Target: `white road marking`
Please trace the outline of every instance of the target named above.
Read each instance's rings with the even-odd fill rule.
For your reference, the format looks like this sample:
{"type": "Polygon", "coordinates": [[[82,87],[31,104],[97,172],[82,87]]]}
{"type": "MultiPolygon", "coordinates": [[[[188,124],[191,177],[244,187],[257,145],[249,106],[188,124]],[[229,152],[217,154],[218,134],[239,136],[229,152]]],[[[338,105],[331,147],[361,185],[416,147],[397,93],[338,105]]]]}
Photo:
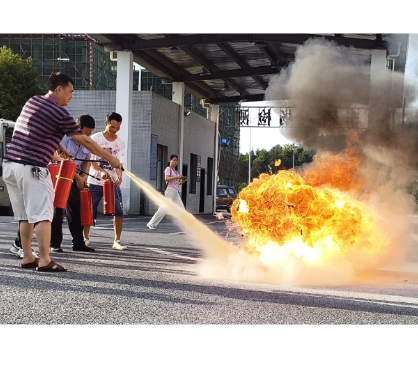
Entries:
{"type": "Polygon", "coordinates": [[[179,258],[191,260],[196,261],[202,261],[202,259],[201,258],[197,258],[181,255],[166,251],[162,250],[158,248],[148,247],[142,247],[145,249],[151,250],[157,253],[162,254],[163,254],[179,258]]]}

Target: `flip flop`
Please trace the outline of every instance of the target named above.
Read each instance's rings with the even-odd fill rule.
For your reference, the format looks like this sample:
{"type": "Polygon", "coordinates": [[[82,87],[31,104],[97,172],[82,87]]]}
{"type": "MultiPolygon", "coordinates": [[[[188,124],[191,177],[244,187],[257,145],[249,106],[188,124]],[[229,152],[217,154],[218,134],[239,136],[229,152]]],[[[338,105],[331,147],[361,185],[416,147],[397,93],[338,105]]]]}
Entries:
{"type": "Polygon", "coordinates": [[[33,268],[37,268],[38,266],[39,258],[34,258],[36,259],[32,262],[24,264],[21,264],[21,268],[28,269],[33,268]]]}
{"type": "Polygon", "coordinates": [[[68,270],[64,267],[55,262],[56,261],[51,260],[49,264],[45,266],[39,267],[39,265],[36,269],[36,271],[43,272],[64,272],[68,270]]]}

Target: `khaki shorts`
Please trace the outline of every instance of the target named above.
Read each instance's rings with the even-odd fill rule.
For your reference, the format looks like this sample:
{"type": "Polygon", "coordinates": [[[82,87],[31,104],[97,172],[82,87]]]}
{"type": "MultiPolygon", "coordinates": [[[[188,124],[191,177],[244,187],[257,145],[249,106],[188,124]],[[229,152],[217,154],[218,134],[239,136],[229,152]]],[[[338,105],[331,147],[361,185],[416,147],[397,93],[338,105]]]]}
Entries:
{"type": "Polygon", "coordinates": [[[54,199],[55,195],[50,174],[47,168],[37,167],[40,169],[39,178],[33,176],[32,170],[33,166],[12,162],[3,162],[3,179],[7,187],[14,214],[15,220],[26,220],[30,223],[35,223],[48,220],[52,222],[54,210],[54,199]]]}

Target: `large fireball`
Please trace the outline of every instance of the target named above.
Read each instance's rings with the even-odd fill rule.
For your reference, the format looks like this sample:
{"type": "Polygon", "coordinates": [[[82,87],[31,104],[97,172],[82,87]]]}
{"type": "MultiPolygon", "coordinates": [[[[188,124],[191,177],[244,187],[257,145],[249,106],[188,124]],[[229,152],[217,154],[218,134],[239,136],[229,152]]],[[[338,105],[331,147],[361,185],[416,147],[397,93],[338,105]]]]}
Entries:
{"type": "Polygon", "coordinates": [[[232,221],[240,225],[243,234],[248,238],[246,249],[249,253],[257,257],[266,265],[270,266],[284,261],[291,255],[301,258],[307,265],[319,265],[330,259],[344,257],[352,250],[369,255],[385,255],[390,253],[393,243],[384,231],[384,224],[378,214],[364,204],[357,198],[364,181],[355,171],[361,160],[355,158],[352,151],[346,150],[343,156],[324,155],[319,161],[317,157],[314,169],[300,175],[293,171],[278,171],[277,175],[262,174],[239,193],[239,199],[234,201],[232,208],[232,221]]]}

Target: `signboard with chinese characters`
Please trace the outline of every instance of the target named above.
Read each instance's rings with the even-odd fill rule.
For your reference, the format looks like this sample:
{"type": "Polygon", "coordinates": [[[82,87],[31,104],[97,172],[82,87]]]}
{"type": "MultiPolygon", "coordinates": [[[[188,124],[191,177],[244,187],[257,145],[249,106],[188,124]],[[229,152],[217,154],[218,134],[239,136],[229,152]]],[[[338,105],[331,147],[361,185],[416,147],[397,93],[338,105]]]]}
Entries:
{"type": "Polygon", "coordinates": [[[196,181],[199,182],[201,181],[201,156],[197,155],[197,174],[196,181]]]}
{"type": "Polygon", "coordinates": [[[158,137],[152,134],[151,139],[151,146],[150,165],[150,180],[156,180],[157,178],[157,164],[158,160],[157,155],[158,137]]]}
{"type": "Polygon", "coordinates": [[[218,145],[221,146],[229,146],[230,140],[225,138],[218,138],[218,145]]]}

